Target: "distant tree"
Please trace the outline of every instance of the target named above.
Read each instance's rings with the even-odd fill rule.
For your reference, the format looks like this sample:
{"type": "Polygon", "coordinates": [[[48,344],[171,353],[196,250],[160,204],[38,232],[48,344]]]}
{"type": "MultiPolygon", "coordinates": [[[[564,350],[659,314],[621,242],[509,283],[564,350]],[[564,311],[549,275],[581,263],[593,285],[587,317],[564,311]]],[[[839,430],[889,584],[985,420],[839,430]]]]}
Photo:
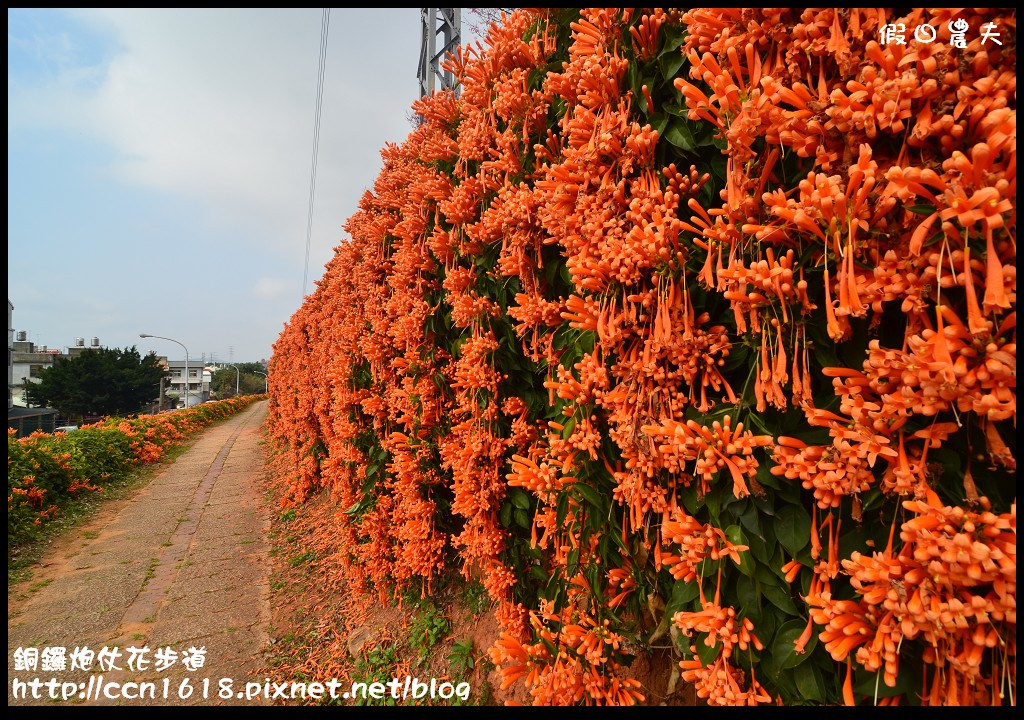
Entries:
{"type": "Polygon", "coordinates": [[[30,384],[28,391],[29,401],[35,405],[46,405],[68,415],[126,415],[138,413],[158,396],[160,380],[166,372],[153,351],[142,357],[134,346],[123,350],[115,348],[88,349],[73,358],[57,360],[53,366],[41,371],[38,383],[30,384]]]}
{"type": "Polygon", "coordinates": [[[254,371],[266,372],[265,364],[256,362],[234,363],[239,371],[237,375],[234,367],[227,366],[214,372],[211,378],[211,394],[218,398],[226,398],[235,396],[237,380],[239,393],[243,395],[264,393],[266,387],[264,377],[254,371]]]}
{"type": "Polygon", "coordinates": [[[491,25],[502,21],[502,15],[510,14],[517,8],[469,8],[469,13],[470,17],[468,23],[469,28],[473,34],[481,38],[485,36],[488,30],[491,25]]]}

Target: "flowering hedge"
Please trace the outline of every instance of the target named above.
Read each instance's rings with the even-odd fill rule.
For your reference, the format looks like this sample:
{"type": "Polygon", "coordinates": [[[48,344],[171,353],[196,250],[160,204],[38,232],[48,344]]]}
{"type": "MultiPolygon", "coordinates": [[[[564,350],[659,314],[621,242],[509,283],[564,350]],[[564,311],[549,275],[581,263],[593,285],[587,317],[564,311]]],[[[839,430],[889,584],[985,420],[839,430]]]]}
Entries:
{"type": "Polygon", "coordinates": [[[383,168],[322,278],[276,342],[270,372],[271,431],[289,447],[296,469],[289,502],[326,490],[336,498],[341,549],[334,571],[355,591],[378,592],[430,581],[447,565],[483,579],[504,632],[490,653],[509,684],[525,682],[537,703],[634,703],[647,692],[628,673],[632,657],[668,636],[679,653],[682,675],[708,703],[989,704],[1015,702],[1015,16],[1012,11],[919,9],[902,18],[885,9],[549,10],[516,12],[489,30],[486,48],[465,48],[449,62],[462,87],[413,104],[423,121],[402,144],[383,149],[383,168]],[[927,25],[937,29],[937,41],[880,44],[886,25],[927,25]],[[955,20],[971,28],[961,49],[950,42],[955,20]],[[986,41],[982,29],[998,30],[1003,43],[986,41]]]}
{"type": "Polygon", "coordinates": [[[109,418],[71,432],[48,433],[36,432],[20,440],[11,428],[8,433],[8,539],[9,555],[13,547],[32,537],[43,523],[57,516],[63,504],[83,491],[102,491],[105,485],[136,466],[156,461],[173,445],[180,443],[217,420],[233,415],[265,396],[245,396],[222,401],[205,403],[186,409],[154,415],[143,415],[128,419],[109,418]]]}

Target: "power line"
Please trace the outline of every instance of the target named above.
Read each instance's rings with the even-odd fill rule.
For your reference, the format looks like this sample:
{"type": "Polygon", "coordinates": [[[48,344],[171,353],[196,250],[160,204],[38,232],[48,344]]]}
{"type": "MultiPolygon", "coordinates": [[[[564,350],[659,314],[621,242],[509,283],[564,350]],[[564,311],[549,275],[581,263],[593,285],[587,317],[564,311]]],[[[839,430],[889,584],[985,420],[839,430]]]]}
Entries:
{"type": "Polygon", "coordinates": [[[309,200],[307,219],[307,232],[305,252],[305,260],[302,293],[303,300],[306,295],[314,202],[317,160],[323,92],[329,25],[330,8],[323,8],[318,74],[313,146],[311,168],[309,200]]]}

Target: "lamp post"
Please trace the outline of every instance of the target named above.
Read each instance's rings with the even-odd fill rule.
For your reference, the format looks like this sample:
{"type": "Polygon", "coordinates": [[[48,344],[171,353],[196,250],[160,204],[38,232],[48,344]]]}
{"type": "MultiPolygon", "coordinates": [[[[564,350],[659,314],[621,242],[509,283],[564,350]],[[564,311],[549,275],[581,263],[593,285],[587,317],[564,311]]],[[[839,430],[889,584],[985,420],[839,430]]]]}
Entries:
{"type": "Polygon", "coordinates": [[[166,337],[153,335],[144,333],[140,333],[140,338],[154,338],[167,340],[181,345],[185,351],[185,360],[184,379],[185,383],[184,398],[184,405],[188,409],[189,381],[188,354],[187,347],[179,341],[166,337]]]}
{"type": "Polygon", "coordinates": [[[265,392],[266,394],[269,390],[269,383],[268,374],[263,372],[257,371],[253,371],[254,373],[262,375],[265,377],[265,392]]]}
{"type": "Polygon", "coordinates": [[[236,398],[239,394],[240,380],[240,374],[239,369],[235,365],[228,363],[227,366],[232,367],[236,370],[236,392],[235,394],[236,398]]]}

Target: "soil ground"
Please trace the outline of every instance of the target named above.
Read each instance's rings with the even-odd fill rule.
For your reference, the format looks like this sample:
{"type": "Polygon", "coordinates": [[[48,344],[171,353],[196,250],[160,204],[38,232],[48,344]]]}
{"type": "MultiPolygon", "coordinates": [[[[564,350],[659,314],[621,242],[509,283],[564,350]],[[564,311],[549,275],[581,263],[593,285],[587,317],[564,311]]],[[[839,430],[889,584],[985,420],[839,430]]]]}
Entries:
{"type": "MultiPolygon", "coordinates": [[[[348,688],[352,682],[412,678],[470,684],[468,701],[391,700],[386,697],[366,704],[481,705],[530,704],[532,698],[522,682],[502,691],[500,671],[491,663],[487,652],[501,634],[484,587],[453,572],[433,581],[429,599],[414,591],[394,599],[385,592],[377,597],[356,597],[348,588],[331,584],[328,579],[339,574],[332,567],[335,549],[325,528],[338,525],[336,517],[340,509],[327,493],[320,493],[295,510],[279,506],[271,520],[271,558],[270,585],[272,593],[271,647],[263,674],[326,680],[338,677],[348,688]]],[[[693,687],[678,679],[676,658],[665,648],[636,656],[626,675],[642,682],[646,705],[697,705],[693,687]]],[[[289,475],[285,459],[268,451],[267,497],[279,503],[285,492],[281,479],[289,475]]],[[[349,698],[340,704],[357,702],[349,698]]]]}

